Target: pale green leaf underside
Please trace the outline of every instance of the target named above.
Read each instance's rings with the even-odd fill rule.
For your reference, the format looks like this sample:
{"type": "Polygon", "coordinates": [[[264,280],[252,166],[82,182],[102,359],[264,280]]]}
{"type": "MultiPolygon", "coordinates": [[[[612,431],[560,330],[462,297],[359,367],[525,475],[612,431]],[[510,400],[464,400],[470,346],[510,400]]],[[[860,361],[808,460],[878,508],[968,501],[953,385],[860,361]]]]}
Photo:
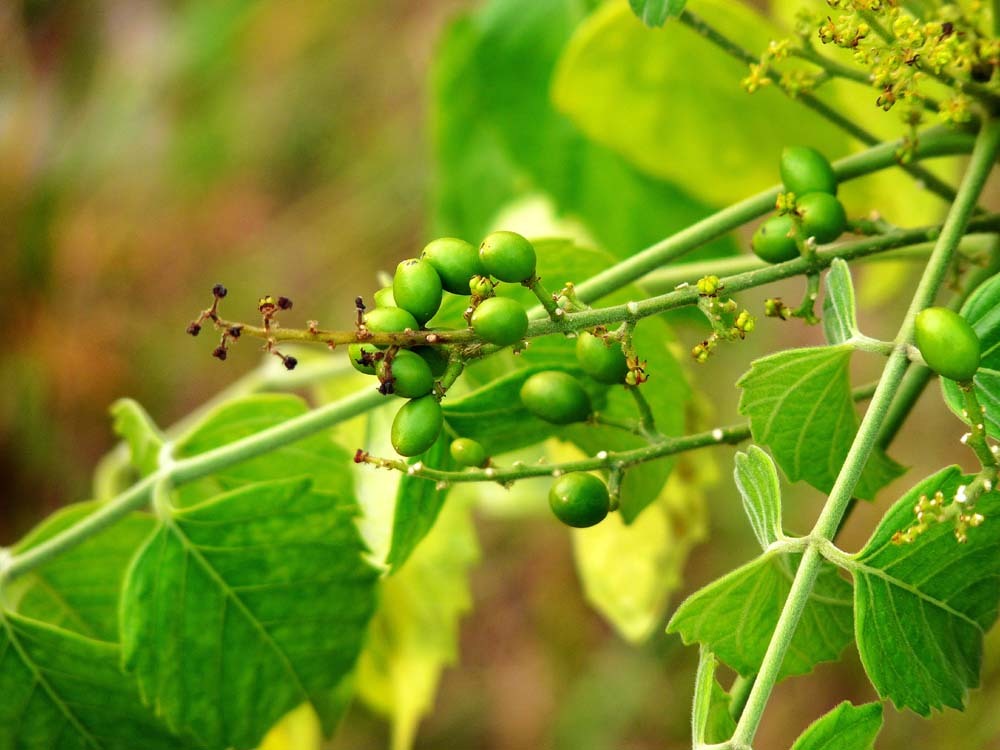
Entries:
{"type": "MultiPolygon", "coordinates": [[[[741,675],[750,676],[758,671],[790,588],[799,559],[799,555],[782,555],[776,551],[764,555],[728,574],[690,596],[676,611],[668,626],[668,632],[680,633],[685,643],[700,642],[741,675]]],[[[782,666],[781,676],[809,673],[818,662],[836,660],[852,638],[852,608],[850,583],[839,577],[834,566],[824,564],[782,666]]]]}
{"type": "Polygon", "coordinates": [[[848,264],[843,259],[837,258],[832,263],[826,275],[826,294],[823,304],[823,321],[824,331],[828,342],[835,345],[847,342],[858,334],[855,294],[848,264]]]}
{"type": "Polygon", "coordinates": [[[120,652],[117,645],[91,639],[10,613],[0,613],[0,749],[9,750],[167,750],[202,747],[192,741],[183,741],[171,735],[141,702],[134,681],[120,671],[120,652]]]}
{"type": "Polygon", "coordinates": [[[132,399],[120,399],[114,403],[110,409],[115,433],[125,441],[129,448],[132,464],[141,475],[145,476],[155,471],[158,465],[160,451],[164,442],[163,434],[143,407],[132,399]]]}
{"type": "MultiPolygon", "coordinates": [[[[977,289],[962,306],[961,314],[973,327],[981,343],[981,361],[980,368],[974,377],[977,395],[981,404],[985,409],[985,424],[988,434],[995,439],[1000,439],[1000,273],[977,289]]],[[[962,416],[964,400],[958,385],[949,379],[940,378],[946,402],[955,414],[962,416]]]]}
{"type": "Polygon", "coordinates": [[[856,707],[846,700],[815,721],[798,737],[790,750],[870,750],[881,728],[883,719],[883,709],[880,703],[868,703],[856,707]]]}
{"type": "Polygon", "coordinates": [[[855,581],[856,635],[860,656],[871,680],[881,696],[923,715],[945,706],[961,708],[968,689],[978,684],[984,631],[994,623],[1000,598],[1000,574],[996,562],[1000,557],[1000,523],[995,522],[1000,506],[1000,494],[991,493],[979,499],[977,510],[988,518],[982,526],[969,530],[967,544],[956,542],[950,522],[932,526],[912,544],[895,545],[891,540],[894,533],[910,526],[915,520],[912,509],[922,493],[931,496],[939,489],[950,499],[959,485],[969,480],[954,466],[919,483],[893,506],[851,568],[855,581]]]}
{"type": "MultiPolygon", "coordinates": [[[[755,361],[738,383],[743,389],[738,411],[749,417],[754,441],[768,447],[779,465],[791,481],[803,480],[823,492],[829,492],[839,473],[858,428],[859,421],[852,398],[849,377],[849,364],[853,347],[843,345],[787,350],[755,361]]],[[[862,499],[872,499],[880,487],[904,470],[880,450],[874,450],[854,494],[862,499]]]]}
{"type": "Polygon", "coordinates": [[[686,4],[686,0],[629,0],[630,6],[637,17],[643,21],[647,26],[654,27],[662,26],[668,18],[680,15],[686,4]]]}
{"type": "Polygon", "coordinates": [[[715,679],[714,674],[718,663],[714,655],[707,648],[701,647],[699,657],[699,662],[695,680],[695,691],[692,715],[692,729],[693,747],[698,747],[706,743],[720,743],[730,738],[736,726],[729,713],[730,697],[715,679]]]}
{"type": "Polygon", "coordinates": [[[374,605],[375,571],[362,560],[363,549],[354,523],[355,506],[331,494],[310,490],[308,480],[292,479],[250,485],[201,504],[173,512],[142,549],[129,572],[123,597],[123,646],[125,665],[136,675],[143,697],[161,711],[171,726],[187,728],[212,747],[252,748],[281,715],[304,701],[311,701],[323,717],[329,692],[354,665],[374,605]]]}
{"type": "Polygon", "coordinates": [[[734,479],[743,501],[743,506],[758,541],[764,550],[783,536],[780,487],[776,469],[773,462],[766,452],[751,444],[746,453],[738,452],[735,457],[734,479]]]}

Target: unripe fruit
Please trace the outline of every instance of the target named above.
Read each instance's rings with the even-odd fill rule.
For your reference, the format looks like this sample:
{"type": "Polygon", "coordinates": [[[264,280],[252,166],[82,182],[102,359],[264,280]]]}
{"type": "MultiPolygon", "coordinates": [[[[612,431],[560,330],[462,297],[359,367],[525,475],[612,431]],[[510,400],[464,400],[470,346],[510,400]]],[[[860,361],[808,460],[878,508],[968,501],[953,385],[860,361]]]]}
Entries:
{"type": "Polygon", "coordinates": [[[607,341],[588,332],[583,332],[578,337],[575,348],[577,360],[585,373],[599,382],[606,384],[618,384],[623,383],[629,370],[628,363],[619,341],[607,341]]]}
{"type": "Polygon", "coordinates": [[[399,350],[389,363],[384,359],[379,362],[376,367],[376,373],[383,382],[389,379],[391,373],[392,393],[405,398],[418,398],[431,392],[434,385],[434,377],[428,364],[424,359],[414,352],[406,350],[399,350]]]}
{"type": "Polygon", "coordinates": [[[754,253],[763,260],[770,263],[778,263],[788,261],[799,257],[799,252],[795,239],[789,235],[794,229],[794,219],[788,214],[772,216],[760,225],[755,232],[752,239],[751,246],[754,253]]]}
{"type": "Polygon", "coordinates": [[[796,209],[801,217],[803,237],[815,237],[817,244],[825,244],[838,238],[846,228],[847,220],[845,210],[837,198],[827,193],[815,192],[804,195],[796,200],[796,209]]]}
{"type": "Polygon", "coordinates": [[[442,299],[442,282],[437,272],[429,262],[417,259],[409,259],[398,264],[393,280],[393,297],[399,307],[410,312],[420,324],[427,322],[439,309],[442,299]]]}
{"type": "Polygon", "coordinates": [[[532,244],[525,238],[519,234],[507,231],[499,231],[489,234],[482,242],[479,249],[479,257],[487,272],[502,282],[519,283],[534,277],[536,268],[536,255],[532,244]]]}
{"type": "Polygon", "coordinates": [[[837,189],[837,179],[832,165],[820,152],[812,148],[803,146],[790,146],[783,150],[780,161],[780,173],[785,190],[800,196],[815,192],[820,192],[836,195],[837,189]]]}
{"type": "Polygon", "coordinates": [[[975,331],[967,321],[952,310],[942,307],[932,307],[922,310],[915,318],[915,343],[929,368],[944,377],[961,382],[971,380],[979,367],[981,355],[981,343],[975,331]]]}
{"type": "Polygon", "coordinates": [[[586,420],[590,416],[592,409],[589,396],[581,384],[572,375],[559,371],[543,371],[532,375],[521,385],[520,396],[522,403],[528,411],[542,420],[556,424],[569,424],[586,420]]]}
{"type": "Polygon", "coordinates": [[[487,276],[481,275],[475,275],[470,280],[469,285],[469,293],[476,297],[483,299],[487,298],[493,291],[493,285],[487,276]]]}
{"type": "Polygon", "coordinates": [[[360,372],[369,375],[374,375],[376,371],[374,362],[370,358],[380,350],[373,345],[367,344],[353,343],[348,346],[348,357],[353,367],[360,372]],[[364,360],[369,360],[370,364],[363,364],[364,360]],[[367,353],[368,357],[363,356],[367,353]]]}
{"type": "Polygon", "coordinates": [[[610,507],[609,492],[604,482],[591,474],[583,473],[572,473],[561,477],[554,483],[549,493],[549,501],[550,507],[557,518],[567,525],[578,528],[590,527],[602,521],[608,514],[610,507]]]}
{"type": "Polygon", "coordinates": [[[397,307],[393,294],[392,286],[382,288],[375,292],[373,296],[376,307],[397,307]]]}
{"type": "Polygon", "coordinates": [[[392,445],[399,454],[406,457],[417,456],[427,451],[435,442],[442,428],[443,418],[441,406],[432,394],[406,402],[398,411],[393,421],[390,437],[392,445]]]}
{"type": "Polygon", "coordinates": [[[500,346],[508,346],[521,340],[527,331],[528,323],[527,315],[522,305],[513,299],[502,297],[492,297],[483,301],[473,312],[470,323],[477,336],[490,343],[500,346]]]}
{"type": "MultiPolygon", "coordinates": [[[[411,313],[399,307],[378,307],[367,312],[364,318],[365,325],[370,331],[382,333],[403,332],[408,329],[419,330],[419,324],[411,313]]],[[[387,345],[378,345],[378,349],[385,349],[387,345]]]]}
{"type": "Polygon", "coordinates": [[[449,448],[452,458],[460,465],[466,467],[483,467],[487,462],[488,457],[485,449],[479,442],[469,438],[458,438],[451,443],[449,448]]]}
{"type": "Polygon", "coordinates": [[[466,296],[470,294],[469,283],[473,276],[486,273],[476,248],[471,244],[463,240],[454,238],[440,238],[432,241],[423,250],[421,258],[430,264],[439,275],[443,288],[450,293],[466,296]]]}

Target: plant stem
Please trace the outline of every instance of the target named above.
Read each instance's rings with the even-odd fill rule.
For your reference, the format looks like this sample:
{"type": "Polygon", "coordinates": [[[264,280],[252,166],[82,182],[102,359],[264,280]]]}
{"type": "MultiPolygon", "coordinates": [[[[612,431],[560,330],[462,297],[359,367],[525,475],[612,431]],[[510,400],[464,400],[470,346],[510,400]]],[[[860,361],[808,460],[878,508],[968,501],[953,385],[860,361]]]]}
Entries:
{"type": "Polygon", "coordinates": [[[810,536],[813,540],[805,551],[748,700],[732,739],[733,744],[751,745],[771,692],[777,680],[784,657],[810,595],[823,558],[817,545],[833,538],[872,449],[908,363],[906,347],[912,340],[915,317],[919,311],[931,304],[945,276],[955,250],[974,210],[979,196],[1000,150],[1000,121],[990,119],[984,123],[956,198],[895,340],[897,347],[889,359],[840,472],[810,536]]]}

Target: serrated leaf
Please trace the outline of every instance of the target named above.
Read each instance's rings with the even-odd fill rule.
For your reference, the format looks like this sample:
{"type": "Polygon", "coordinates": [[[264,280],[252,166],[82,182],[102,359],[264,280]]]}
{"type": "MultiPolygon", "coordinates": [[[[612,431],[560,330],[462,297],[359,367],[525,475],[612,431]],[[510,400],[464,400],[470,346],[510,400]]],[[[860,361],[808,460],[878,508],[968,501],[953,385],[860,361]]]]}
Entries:
{"type": "Polygon", "coordinates": [[[872,750],[873,744],[881,728],[883,719],[883,709],[880,703],[869,703],[857,706],[845,701],[812,723],[796,740],[790,750],[872,750]]]}
{"type": "Polygon", "coordinates": [[[629,0],[629,4],[634,14],[646,25],[650,27],[658,27],[663,25],[668,18],[679,16],[686,4],[686,0],[629,0]]]}
{"type": "Polygon", "coordinates": [[[743,500],[743,506],[758,541],[764,550],[783,536],[780,488],[776,469],[769,455],[756,446],[750,445],[746,453],[737,452],[735,459],[734,479],[743,500]]]}
{"type": "Polygon", "coordinates": [[[826,294],[823,304],[823,326],[827,341],[834,345],[845,343],[859,334],[856,316],[856,304],[854,290],[848,263],[842,259],[835,258],[825,276],[826,294]]]}
{"type": "MultiPolygon", "coordinates": [[[[740,413],[748,416],[754,441],[767,447],[790,481],[803,480],[822,492],[829,493],[840,471],[858,429],[859,421],[851,393],[849,366],[853,348],[846,344],[832,346],[787,350],[756,360],[736,384],[744,389],[739,404],[740,413]]],[[[905,471],[881,450],[875,449],[870,456],[864,472],[854,491],[856,497],[872,500],[879,489],[905,471]]]]}
{"type": "MultiPolygon", "coordinates": [[[[980,404],[985,408],[984,423],[989,436],[1000,441],[1000,274],[996,274],[977,289],[962,306],[961,314],[972,326],[981,342],[981,365],[973,379],[980,404]]],[[[946,378],[939,378],[946,402],[953,412],[963,419],[964,400],[958,384],[946,378]]]]}
{"type": "MultiPolygon", "coordinates": [[[[741,675],[750,677],[758,671],[790,589],[800,556],[780,553],[776,549],[733,571],[690,596],[677,610],[668,625],[668,632],[678,632],[686,644],[697,642],[705,646],[741,675]]],[[[850,583],[841,578],[832,565],[824,563],[781,668],[781,677],[807,673],[819,662],[837,659],[852,638],[852,604],[850,583]]]]}
{"type": "Polygon", "coordinates": [[[92,639],[11,613],[0,611],[0,744],[6,750],[134,750],[139,747],[154,750],[177,750],[201,747],[198,743],[173,736],[141,702],[134,680],[119,669],[120,653],[118,645],[92,639]]]}
{"type": "Polygon", "coordinates": [[[981,527],[969,529],[967,544],[957,543],[951,523],[933,524],[911,544],[893,544],[893,535],[915,523],[914,506],[922,494],[931,497],[939,490],[950,500],[959,486],[971,480],[953,466],[920,482],[894,505],[850,567],[855,580],[855,626],[859,653],[866,670],[879,695],[923,715],[944,706],[961,708],[968,689],[977,686],[984,633],[996,621],[1000,587],[995,564],[1000,554],[1000,524],[995,520],[1000,508],[1000,494],[992,492],[979,498],[976,510],[988,519],[981,527]]]}
{"type": "Polygon", "coordinates": [[[458,621],[472,606],[468,580],[469,570],[478,560],[479,552],[469,504],[453,497],[445,507],[431,532],[399,572],[382,580],[379,589],[379,606],[370,628],[367,641],[358,664],[357,681],[359,695],[370,707],[392,718],[392,750],[405,750],[412,746],[420,720],[432,706],[441,672],[458,658],[458,621]]]}
{"type": "MultiPolygon", "coordinates": [[[[262,455],[233,465],[204,479],[181,488],[177,494],[181,506],[200,501],[224,491],[256,482],[291,476],[309,476],[316,490],[346,495],[352,492],[353,480],[350,471],[350,453],[335,443],[328,433],[317,433],[262,455]]],[[[288,394],[256,394],[226,402],[209,413],[183,437],[178,440],[173,454],[178,458],[185,458],[209,451],[305,414],[309,408],[301,398],[288,394]]]]}
{"type": "MultiPolygon", "coordinates": [[[[126,568],[133,555],[153,529],[154,523],[150,515],[134,513],[30,571],[13,583],[9,596],[19,614],[89,637],[107,641],[118,641],[118,605],[126,568]]],[[[14,554],[20,554],[79,522],[101,506],[95,501],[68,506],[51,515],[21,540],[13,549],[14,554]]]]}
{"type": "Polygon", "coordinates": [[[113,404],[110,409],[113,420],[113,428],[116,434],[125,440],[129,448],[132,464],[143,477],[157,470],[161,450],[164,442],[163,434],[149,415],[139,403],[131,399],[120,399],[113,404]]]}
{"type": "Polygon", "coordinates": [[[135,559],[126,580],[122,609],[123,660],[128,670],[135,674],[145,700],[158,706],[170,726],[187,728],[212,747],[253,748],[283,714],[307,700],[328,720],[328,693],[353,666],[374,606],[375,570],[361,559],[364,552],[355,524],[356,505],[348,498],[310,489],[308,479],[284,479],[248,485],[192,507],[170,510],[135,559]]]}

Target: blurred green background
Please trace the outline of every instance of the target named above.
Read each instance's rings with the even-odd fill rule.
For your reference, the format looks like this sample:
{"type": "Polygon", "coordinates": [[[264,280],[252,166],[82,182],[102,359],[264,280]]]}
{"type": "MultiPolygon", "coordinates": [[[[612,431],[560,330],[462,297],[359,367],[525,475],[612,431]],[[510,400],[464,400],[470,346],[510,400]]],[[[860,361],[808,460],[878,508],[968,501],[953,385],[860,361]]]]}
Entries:
{"type": "MultiPolygon", "coordinates": [[[[210,358],[210,341],[184,336],[185,325],[209,300],[213,283],[227,284],[226,315],[252,320],[259,295],[291,296],[297,325],[311,318],[330,328],[350,325],[354,297],[377,289],[376,276],[444,232],[475,240],[493,226],[573,236],[624,257],[730,201],[777,181],[776,152],[785,142],[808,142],[838,157],[858,146],[772,91],[750,99],[737,88],[743,68],[680,34],[669,46],[612,3],[604,8],[589,0],[371,1],[17,0],[0,5],[0,282],[5,315],[0,362],[0,544],[10,543],[57,506],[89,496],[93,466],[114,443],[106,408],[118,396],[134,396],[163,425],[170,424],[260,362],[254,341],[241,341],[224,364],[210,358]]],[[[458,667],[446,671],[434,709],[421,728],[417,747],[639,749],[686,747],[695,654],[659,628],[644,646],[628,645],[585,603],[575,571],[568,535],[546,517],[513,521],[487,514],[478,521],[483,559],[471,578],[474,610],[462,623],[458,667]]],[[[808,722],[841,700],[873,698],[854,653],[779,687],[759,736],[759,748],[786,747],[808,722]]],[[[946,413],[932,387],[892,455],[914,469],[852,518],[845,546],[859,545],[892,498],[917,478],[949,461],[969,461],[956,441],[963,427],[946,413]]],[[[928,723],[889,710],[880,748],[905,748],[918,738],[928,747],[1000,748],[1000,717],[989,709],[1000,693],[999,648],[989,649],[985,694],[973,695],[970,710],[928,723]]],[[[749,558],[752,543],[729,479],[732,450],[717,451],[716,481],[708,490],[711,536],[688,560],[682,589],[689,592],[749,558]]],[[[752,358],[780,346],[819,343],[820,331],[767,320],[747,344],[727,347],[695,376],[718,423],[735,421],[735,380],[752,358]]],[[[943,207],[896,174],[849,188],[844,199],[854,214],[877,208],[901,223],[936,221],[943,207]]],[[[863,328],[873,336],[890,336],[900,316],[893,297],[914,269],[883,266],[860,272],[863,328]]],[[[389,736],[383,721],[357,704],[331,747],[382,747],[389,736]]],[[[736,2],[702,4],[758,50],[775,29],[736,2]]],[[[833,88],[830,96],[883,135],[897,132],[896,120],[873,112],[871,91],[833,88]]],[[[793,529],[808,525],[821,501],[815,493],[795,487],[787,501],[793,529]]],[[[794,282],[740,298],[752,310],[776,292],[793,301],[800,287],[794,282]]],[[[714,243],[708,254],[739,252],[745,236],[714,243]]],[[[699,341],[703,329],[681,321],[681,342],[699,341]]],[[[876,363],[861,364],[858,381],[876,374],[876,363]]]]}

